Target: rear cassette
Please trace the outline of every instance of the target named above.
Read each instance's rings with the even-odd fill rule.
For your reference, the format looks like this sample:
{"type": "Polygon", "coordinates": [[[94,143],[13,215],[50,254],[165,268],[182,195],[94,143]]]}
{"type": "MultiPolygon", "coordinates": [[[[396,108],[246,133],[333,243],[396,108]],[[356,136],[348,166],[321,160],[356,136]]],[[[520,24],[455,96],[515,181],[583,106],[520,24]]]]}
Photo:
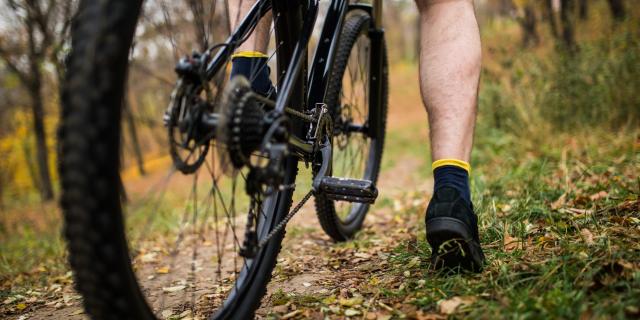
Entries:
{"type": "Polygon", "coordinates": [[[220,121],[217,127],[217,140],[222,150],[218,154],[222,157],[221,161],[223,170],[228,173],[238,170],[245,166],[249,166],[252,153],[259,149],[264,137],[265,117],[265,112],[261,104],[251,97],[253,93],[250,84],[247,79],[242,76],[236,76],[230,82],[223,95],[220,121]]]}

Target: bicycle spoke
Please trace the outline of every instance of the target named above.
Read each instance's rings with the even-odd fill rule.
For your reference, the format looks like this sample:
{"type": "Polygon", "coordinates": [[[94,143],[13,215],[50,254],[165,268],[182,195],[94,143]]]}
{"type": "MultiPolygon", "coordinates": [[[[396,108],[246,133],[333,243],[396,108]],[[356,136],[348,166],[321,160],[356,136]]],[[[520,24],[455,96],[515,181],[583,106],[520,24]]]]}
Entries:
{"type": "MultiPolygon", "coordinates": [[[[146,155],[161,149],[154,145],[145,145],[149,136],[156,137],[160,147],[170,146],[174,156],[184,163],[169,167],[165,176],[155,163],[147,170],[153,178],[144,177],[138,185],[131,184],[132,191],[146,190],[134,195],[133,201],[123,204],[128,226],[126,230],[133,269],[145,296],[151,304],[154,313],[159,317],[164,311],[191,310],[194,318],[205,303],[208,313],[219,307],[229,295],[245,289],[242,273],[251,269],[255,259],[247,259],[240,254],[247,228],[245,218],[251,210],[252,230],[261,238],[266,237],[272,225],[278,200],[269,197],[279,197],[278,192],[268,196],[248,195],[245,190],[249,171],[245,168],[229,174],[224,168],[229,147],[215,140],[216,132],[206,132],[195,142],[191,136],[191,128],[163,127],[158,115],[170,104],[167,88],[174,88],[177,78],[172,66],[194,48],[208,52],[212,57],[225,46],[215,45],[227,41],[235,19],[229,17],[230,5],[228,0],[185,0],[181,1],[149,0],[144,3],[144,28],[138,30],[134,39],[136,45],[130,56],[129,80],[126,84],[136,102],[132,110],[150,119],[141,140],[146,155]],[[196,170],[187,176],[181,172],[196,170]],[[142,181],[152,179],[148,187],[142,181]],[[268,201],[268,205],[261,205],[262,201],[268,201]]],[[[221,68],[195,97],[207,103],[206,112],[220,113],[230,68],[228,64],[221,68]]],[[[250,65],[249,81],[253,81],[277,60],[277,53],[284,44],[280,41],[270,45],[265,64],[250,65]]],[[[190,116],[189,101],[185,95],[179,97],[175,118],[184,123],[190,116]]],[[[268,29],[263,21],[262,28],[272,38],[280,16],[274,16],[268,29]]],[[[132,162],[134,149],[125,143],[123,149],[128,154],[124,161],[126,167],[132,162]]],[[[251,160],[262,160],[269,157],[260,151],[254,151],[250,153],[251,160]]],[[[275,73],[272,79],[280,81],[285,74],[275,73]]],[[[260,42],[253,42],[254,48],[258,48],[260,42]]],[[[231,14],[239,18],[231,8],[231,14]]]]}

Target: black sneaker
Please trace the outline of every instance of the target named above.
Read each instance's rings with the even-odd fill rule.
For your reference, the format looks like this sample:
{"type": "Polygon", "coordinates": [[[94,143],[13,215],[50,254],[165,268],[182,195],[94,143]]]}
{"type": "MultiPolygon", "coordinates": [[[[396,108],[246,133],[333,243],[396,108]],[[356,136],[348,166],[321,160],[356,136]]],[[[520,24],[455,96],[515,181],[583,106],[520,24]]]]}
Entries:
{"type": "Polygon", "coordinates": [[[425,220],[427,240],[432,248],[432,265],[437,269],[446,269],[455,270],[461,268],[475,272],[480,272],[485,258],[481,248],[478,234],[477,217],[473,211],[473,207],[462,198],[459,191],[450,187],[442,187],[436,191],[428,206],[425,220]]]}

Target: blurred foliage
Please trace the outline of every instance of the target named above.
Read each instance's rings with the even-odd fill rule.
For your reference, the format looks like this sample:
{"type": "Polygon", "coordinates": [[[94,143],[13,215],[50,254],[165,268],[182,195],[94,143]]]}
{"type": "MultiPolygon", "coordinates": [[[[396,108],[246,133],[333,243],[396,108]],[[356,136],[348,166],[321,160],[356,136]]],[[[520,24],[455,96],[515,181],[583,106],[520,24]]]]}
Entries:
{"type": "MultiPolygon", "coordinates": [[[[510,20],[494,20],[483,26],[483,39],[486,48],[483,75],[480,94],[480,115],[479,126],[497,128],[519,136],[538,135],[550,131],[588,130],[594,126],[615,129],[629,128],[640,124],[640,99],[634,91],[640,87],[640,42],[637,13],[635,9],[634,16],[621,24],[610,27],[605,17],[598,15],[590,22],[582,22],[578,28],[584,31],[579,35],[577,52],[570,52],[556,46],[553,40],[544,42],[536,48],[524,49],[515,43],[509,43],[509,39],[517,37],[515,21],[510,20]]],[[[543,35],[550,39],[550,35],[543,35]]]]}
{"type": "MultiPolygon", "coordinates": [[[[0,196],[2,199],[1,203],[5,205],[17,205],[25,202],[36,201],[39,199],[36,188],[37,179],[35,157],[34,140],[32,127],[33,123],[31,114],[28,110],[20,108],[9,115],[11,124],[12,132],[6,135],[0,136],[0,172],[0,187],[3,185],[8,186],[0,196]]],[[[51,115],[45,116],[45,123],[47,130],[47,145],[50,155],[49,162],[50,168],[55,168],[56,159],[55,154],[56,137],[55,132],[57,124],[57,116],[51,115]]],[[[54,181],[57,181],[57,172],[52,171],[54,181]]]]}
{"type": "MultiPolygon", "coordinates": [[[[484,0],[477,2],[484,46],[484,65],[480,96],[479,128],[495,128],[521,136],[528,135],[535,136],[551,130],[567,131],[598,126],[615,129],[640,124],[640,98],[633,91],[640,86],[640,22],[638,9],[627,5],[628,12],[626,21],[616,23],[610,16],[606,0],[591,1],[588,19],[575,20],[575,26],[578,51],[566,52],[551,31],[541,3],[536,1],[510,1],[484,0]],[[522,21],[523,7],[534,5],[540,42],[532,47],[522,47],[518,39],[523,36],[522,21]]],[[[15,90],[17,78],[6,73],[0,73],[0,78],[3,88],[0,93],[4,100],[1,107],[0,152],[6,156],[0,159],[0,205],[21,199],[36,200],[34,186],[38,183],[35,171],[34,149],[30,115],[22,105],[26,100],[25,93],[15,90]]],[[[144,61],[134,61],[131,73],[131,91],[130,104],[139,128],[144,155],[147,160],[164,155],[163,131],[156,130],[160,110],[164,107],[172,76],[171,68],[162,67],[172,63],[173,56],[167,51],[154,57],[144,55],[144,61]]],[[[386,33],[391,65],[415,63],[419,36],[417,29],[417,13],[411,0],[399,0],[385,3],[385,22],[400,21],[398,25],[388,24],[386,33]]],[[[55,126],[58,106],[55,96],[56,84],[49,80],[46,84],[47,106],[47,143],[51,156],[50,163],[54,164],[55,126]]],[[[135,162],[125,156],[123,160],[126,168],[135,162]]],[[[152,39],[156,29],[151,28],[144,37],[152,39]]],[[[130,150],[128,139],[125,133],[125,149],[130,150]]]]}

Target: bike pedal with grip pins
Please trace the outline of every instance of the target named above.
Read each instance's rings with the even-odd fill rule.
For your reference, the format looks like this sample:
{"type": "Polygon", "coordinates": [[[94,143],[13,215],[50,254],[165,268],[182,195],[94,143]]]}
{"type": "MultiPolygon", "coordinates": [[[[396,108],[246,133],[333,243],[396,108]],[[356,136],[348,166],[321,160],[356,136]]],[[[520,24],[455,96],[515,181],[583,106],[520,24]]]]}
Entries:
{"type": "Polygon", "coordinates": [[[364,180],[330,177],[323,177],[320,184],[320,191],[323,192],[326,197],[332,200],[352,202],[363,203],[374,203],[378,195],[378,190],[372,182],[368,180],[364,180]]]}

